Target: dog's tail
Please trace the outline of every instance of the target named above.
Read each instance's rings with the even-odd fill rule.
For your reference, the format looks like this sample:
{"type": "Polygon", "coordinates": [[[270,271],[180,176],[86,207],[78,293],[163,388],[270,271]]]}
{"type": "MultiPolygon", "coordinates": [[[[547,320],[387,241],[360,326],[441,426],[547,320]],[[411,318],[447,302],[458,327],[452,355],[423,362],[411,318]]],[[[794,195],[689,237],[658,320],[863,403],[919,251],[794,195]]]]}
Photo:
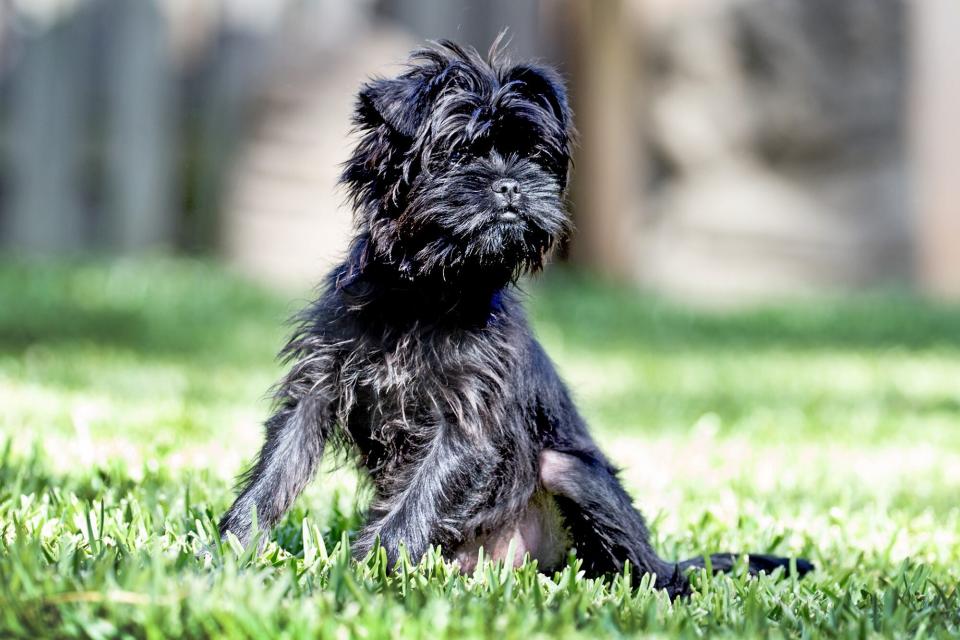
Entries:
{"type": "MultiPolygon", "coordinates": [[[[745,556],[748,564],[748,569],[751,574],[757,574],[762,571],[769,575],[776,569],[780,567],[784,567],[784,575],[792,575],[794,568],[798,577],[803,577],[807,573],[814,570],[815,566],[808,560],[801,558],[789,558],[765,554],[753,554],[717,553],[709,556],[709,566],[714,573],[733,571],[739,562],[741,558],[745,556]]],[[[692,568],[706,568],[708,564],[706,555],[681,561],[677,564],[682,572],[692,568]]]]}

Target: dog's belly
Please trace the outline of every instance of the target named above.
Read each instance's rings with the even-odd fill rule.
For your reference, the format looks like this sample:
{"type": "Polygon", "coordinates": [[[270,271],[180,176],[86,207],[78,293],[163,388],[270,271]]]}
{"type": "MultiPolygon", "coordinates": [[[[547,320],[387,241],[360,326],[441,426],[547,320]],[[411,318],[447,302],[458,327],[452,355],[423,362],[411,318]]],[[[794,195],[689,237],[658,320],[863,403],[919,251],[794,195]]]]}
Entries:
{"type": "Polygon", "coordinates": [[[570,545],[570,540],[560,512],[552,496],[542,491],[537,491],[531,499],[527,507],[517,520],[468,540],[455,550],[452,557],[464,572],[471,572],[476,568],[479,549],[483,548],[485,558],[506,562],[512,542],[513,545],[513,566],[518,567],[523,563],[525,554],[538,561],[538,568],[545,573],[563,567],[570,545]]]}

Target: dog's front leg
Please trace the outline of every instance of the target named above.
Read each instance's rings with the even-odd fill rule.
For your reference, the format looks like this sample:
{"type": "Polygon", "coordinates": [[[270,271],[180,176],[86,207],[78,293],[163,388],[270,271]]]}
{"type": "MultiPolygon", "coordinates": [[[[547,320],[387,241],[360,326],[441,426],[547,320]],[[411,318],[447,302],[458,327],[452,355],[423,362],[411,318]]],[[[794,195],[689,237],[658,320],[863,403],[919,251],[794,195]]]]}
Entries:
{"type": "Polygon", "coordinates": [[[463,527],[475,513],[483,497],[476,487],[477,477],[482,477],[491,460],[490,451],[479,451],[479,445],[453,427],[446,427],[439,430],[403,488],[392,495],[379,497],[371,510],[370,518],[353,547],[355,557],[361,559],[369,552],[378,538],[382,548],[386,550],[389,566],[393,567],[398,560],[401,543],[411,560],[418,563],[430,545],[442,546],[446,550],[452,549],[464,540],[463,527]]]}
{"type": "Polygon", "coordinates": [[[233,533],[245,547],[249,544],[254,534],[253,517],[255,511],[259,530],[268,532],[280,519],[313,476],[322,456],[326,439],[333,422],[330,402],[315,394],[302,398],[295,404],[280,408],[266,423],[266,440],[254,465],[246,472],[241,481],[243,489],[221,521],[219,527],[221,536],[226,536],[227,532],[233,533]]]}

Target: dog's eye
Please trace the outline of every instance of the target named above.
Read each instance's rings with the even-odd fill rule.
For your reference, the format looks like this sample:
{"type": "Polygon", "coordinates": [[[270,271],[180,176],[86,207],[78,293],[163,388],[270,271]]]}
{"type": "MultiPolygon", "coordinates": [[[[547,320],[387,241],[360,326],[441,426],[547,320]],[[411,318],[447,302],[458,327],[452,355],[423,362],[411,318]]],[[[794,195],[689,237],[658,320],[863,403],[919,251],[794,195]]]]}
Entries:
{"type": "Polygon", "coordinates": [[[452,150],[447,155],[447,162],[452,165],[456,166],[468,161],[471,156],[470,152],[463,150],[452,150]]]}

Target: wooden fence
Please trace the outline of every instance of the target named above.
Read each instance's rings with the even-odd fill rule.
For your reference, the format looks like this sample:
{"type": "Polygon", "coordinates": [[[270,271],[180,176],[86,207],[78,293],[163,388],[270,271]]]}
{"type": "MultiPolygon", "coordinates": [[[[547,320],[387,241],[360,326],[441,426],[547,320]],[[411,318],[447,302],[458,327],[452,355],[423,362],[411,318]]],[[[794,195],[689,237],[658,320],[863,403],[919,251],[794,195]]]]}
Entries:
{"type": "Polygon", "coordinates": [[[212,23],[208,38],[188,57],[173,48],[168,15],[155,2],[124,0],[93,0],[81,3],[73,11],[43,23],[29,15],[16,15],[9,4],[0,11],[0,45],[4,58],[0,78],[0,246],[23,252],[45,254],[99,250],[126,252],[157,246],[208,247],[216,237],[218,202],[230,152],[262,68],[262,44],[257,37],[230,28],[228,22],[212,23]]]}
{"type": "MultiPolygon", "coordinates": [[[[220,239],[219,216],[226,178],[253,101],[269,68],[277,34],[230,21],[222,0],[171,3],[166,0],[78,0],[74,3],[32,3],[28,0],[0,0],[0,248],[42,254],[100,250],[127,252],[157,246],[206,250],[220,239]],[[37,20],[29,8],[39,5],[69,7],[54,19],[37,20]],[[184,24],[194,30],[200,16],[207,22],[187,52],[182,44],[184,24]],[[187,14],[186,22],[171,23],[171,6],[187,14]]],[[[640,148],[644,122],[632,116],[643,65],[642,27],[656,6],[679,7],[671,0],[384,0],[353,4],[333,0],[252,2],[246,8],[310,6],[321,12],[357,12],[366,21],[378,13],[423,37],[452,37],[484,47],[502,27],[510,25],[516,54],[564,61],[583,137],[573,208],[580,234],[571,256],[596,270],[640,279],[636,256],[647,227],[633,231],[649,215],[640,148]]],[[[911,63],[908,124],[911,207],[901,215],[913,226],[910,240],[918,261],[911,276],[922,289],[956,298],[960,293],[960,210],[956,174],[956,127],[951,120],[958,104],[956,61],[960,17],[955,0],[906,4],[912,36],[907,44],[911,63]]]]}

